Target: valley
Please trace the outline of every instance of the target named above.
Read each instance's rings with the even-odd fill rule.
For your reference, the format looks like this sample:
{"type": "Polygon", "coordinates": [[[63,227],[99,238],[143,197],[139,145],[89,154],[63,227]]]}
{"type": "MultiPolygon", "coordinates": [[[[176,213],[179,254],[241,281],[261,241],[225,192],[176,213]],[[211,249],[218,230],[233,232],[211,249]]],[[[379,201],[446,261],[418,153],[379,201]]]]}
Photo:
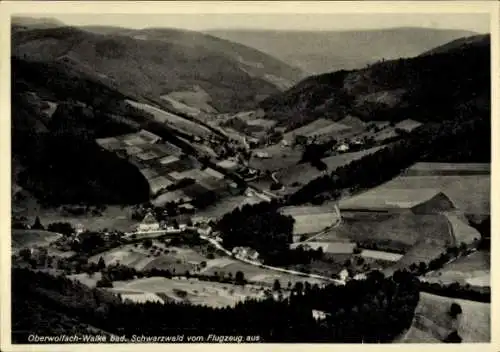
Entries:
{"type": "MultiPolygon", "coordinates": [[[[226,334],[244,331],[270,342],[406,342],[490,342],[491,256],[489,225],[491,184],[489,35],[478,35],[454,44],[455,39],[474,33],[440,31],[423,46],[404,47],[377,63],[362,58],[351,66],[298,65],[302,53],[270,55],[272,43],[282,42],[278,34],[269,38],[267,51],[253,44],[255,33],[235,33],[234,42],[222,32],[212,33],[156,28],[138,30],[104,26],[43,25],[18,19],[12,26],[12,230],[11,239],[14,300],[13,339],[22,343],[32,327],[41,333],[49,331],[34,313],[42,305],[59,332],[96,328],[113,335],[160,334],[169,331],[226,334]],[[306,77],[306,72],[333,72],[306,77]]],[[[344,33],[333,35],[329,45],[346,41],[344,33]]],[[[402,36],[401,28],[381,37],[402,36]]]]}

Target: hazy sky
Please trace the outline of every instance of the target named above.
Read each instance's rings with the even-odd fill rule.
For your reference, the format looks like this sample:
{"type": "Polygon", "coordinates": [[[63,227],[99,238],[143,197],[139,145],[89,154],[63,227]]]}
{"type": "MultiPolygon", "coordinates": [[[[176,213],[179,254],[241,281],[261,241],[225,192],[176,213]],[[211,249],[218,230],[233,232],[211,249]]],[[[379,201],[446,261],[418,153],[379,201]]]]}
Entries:
{"type": "Polygon", "coordinates": [[[452,14],[411,14],[405,13],[395,14],[246,14],[175,14],[136,14],[132,15],[120,14],[66,14],[56,15],[44,14],[43,17],[54,17],[70,25],[105,25],[135,28],[158,27],[169,27],[196,30],[219,29],[268,29],[309,30],[334,30],[369,29],[399,27],[422,27],[456,29],[462,29],[485,33],[489,32],[490,19],[488,14],[466,14],[462,13],[452,14]]]}

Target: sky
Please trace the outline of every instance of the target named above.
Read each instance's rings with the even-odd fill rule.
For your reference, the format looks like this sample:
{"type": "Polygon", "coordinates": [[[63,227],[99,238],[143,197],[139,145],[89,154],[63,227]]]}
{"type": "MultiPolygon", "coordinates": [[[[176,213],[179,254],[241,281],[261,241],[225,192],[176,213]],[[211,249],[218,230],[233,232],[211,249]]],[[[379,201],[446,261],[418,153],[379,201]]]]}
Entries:
{"type": "Polygon", "coordinates": [[[43,17],[51,17],[56,18],[69,25],[100,25],[124,27],[137,29],[151,27],[168,27],[202,31],[213,29],[255,29],[278,30],[334,30],[373,29],[403,27],[420,27],[446,29],[460,29],[483,33],[489,33],[489,14],[470,14],[460,13],[452,14],[448,13],[432,14],[427,13],[421,14],[412,13],[388,14],[294,14],[287,13],[281,14],[244,14],[238,13],[226,14],[173,14],[164,14],[66,14],[56,15],[44,14],[43,17]]]}

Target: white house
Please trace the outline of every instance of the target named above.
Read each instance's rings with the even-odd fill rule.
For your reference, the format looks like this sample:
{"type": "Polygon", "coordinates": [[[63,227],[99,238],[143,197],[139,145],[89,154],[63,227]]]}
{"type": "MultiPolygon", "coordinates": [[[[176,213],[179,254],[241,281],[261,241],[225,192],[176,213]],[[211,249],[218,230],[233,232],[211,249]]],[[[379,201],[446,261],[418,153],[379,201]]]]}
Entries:
{"type": "Polygon", "coordinates": [[[337,147],[336,150],[336,151],[341,152],[345,152],[349,150],[349,146],[345,143],[343,143],[337,147]]]}
{"type": "Polygon", "coordinates": [[[142,232],[147,231],[156,231],[160,230],[160,225],[152,213],[148,213],[144,218],[142,222],[138,225],[137,230],[138,231],[142,232]]]}
{"type": "Polygon", "coordinates": [[[79,235],[80,234],[84,232],[85,232],[85,227],[81,224],[79,223],[75,225],[75,234],[79,235]]]}
{"type": "Polygon", "coordinates": [[[343,269],[339,274],[339,276],[340,280],[344,281],[348,279],[349,277],[349,271],[348,273],[347,269],[343,269]]]}
{"type": "Polygon", "coordinates": [[[204,236],[208,236],[212,233],[212,229],[209,225],[205,224],[203,224],[199,226],[197,230],[199,234],[204,236]]]}
{"type": "Polygon", "coordinates": [[[314,319],[318,320],[322,320],[326,319],[327,315],[324,311],[316,310],[313,309],[312,311],[312,315],[314,319]]]}
{"type": "Polygon", "coordinates": [[[254,153],[254,156],[258,158],[265,159],[270,158],[269,153],[265,152],[258,152],[254,153]]]}

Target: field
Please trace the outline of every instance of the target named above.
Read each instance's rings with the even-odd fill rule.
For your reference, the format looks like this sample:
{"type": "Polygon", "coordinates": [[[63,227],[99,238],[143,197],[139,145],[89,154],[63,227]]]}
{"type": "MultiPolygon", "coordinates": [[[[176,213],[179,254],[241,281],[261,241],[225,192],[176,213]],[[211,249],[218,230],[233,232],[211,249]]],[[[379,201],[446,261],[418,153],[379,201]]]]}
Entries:
{"type": "Polygon", "coordinates": [[[404,338],[399,342],[423,342],[435,339],[442,341],[446,338],[446,336],[456,329],[463,343],[477,343],[481,342],[485,343],[490,342],[490,308],[490,304],[458,299],[453,299],[425,293],[420,293],[420,300],[415,312],[415,316],[412,328],[404,338]],[[461,306],[463,313],[456,319],[452,318],[448,313],[452,303],[456,303],[461,306]],[[421,337],[425,341],[418,341],[421,337]]]}
{"type": "Polygon", "coordinates": [[[119,263],[123,265],[135,268],[137,270],[147,270],[152,268],[156,268],[178,273],[182,273],[194,270],[199,263],[208,259],[192,249],[173,247],[168,246],[155,239],[152,244],[158,248],[145,249],[141,244],[134,245],[130,244],[126,245],[95,255],[88,260],[97,263],[101,256],[107,265],[119,263]]]}
{"type": "MultiPolygon", "coordinates": [[[[302,164],[292,165],[283,170],[277,172],[277,179],[286,186],[289,186],[297,182],[303,185],[320,176],[325,172],[321,171],[307,163],[302,164]]],[[[379,147],[370,148],[362,151],[339,154],[322,159],[322,160],[327,166],[327,172],[329,173],[340,167],[345,165],[354,160],[360,159],[366,155],[371,154],[384,147],[379,146],[379,147]]]]}
{"type": "Polygon", "coordinates": [[[443,215],[445,215],[450,223],[456,240],[456,244],[466,243],[464,244],[470,245],[477,241],[481,238],[481,234],[475,229],[467,224],[467,220],[465,217],[455,214],[447,213],[443,215]]]}
{"type": "Polygon", "coordinates": [[[102,276],[101,272],[97,272],[90,276],[86,273],[77,274],[69,275],[66,277],[69,279],[77,281],[91,288],[92,288],[96,287],[96,283],[102,278],[102,276]]]}
{"type": "Polygon", "coordinates": [[[405,170],[405,176],[431,176],[459,175],[463,176],[468,175],[490,175],[491,171],[491,165],[488,163],[434,163],[420,162],[405,170]]]}
{"type": "Polygon", "coordinates": [[[240,195],[238,196],[226,197],[218,201],[214,204],[204,209],[196,211],[196,216],[211,218],[218,218],[231,211],[238,207],[241,207],[246,204],[254,204],[262,202],[262,199],[255,196],[250,196],[240,195]]]}
{"type": "Polygon", "coordinates": [[[345,242],[326,242],[306,241],[308,242],[294,243],[291,246],[292,249],[296,248],[301,245],[306,246],[312,249],[316,250],[321,247],[324,253],[335,254],[352,254],[355,247],[355,243],[345,242]]]}
{"type": "Polygon", "coordinates": [[[254,156],[250,159],[249,164],[250,167],[264,171],[274,171],[289,167],[296,164],[301,160],[302,154],[302,150],[299,148],[292,149],[291,147],[285,147],[280,144],[270,146],[263,148],[255,149],[254,152],[255,153],[263,152],[268,154],[270,158],[262,159],[254,156]]]}
{"type": "Polygon", "coordinates": [[[304,282],[308,281],[312,284],[316,283],[321,284],[325,282],[322,280],[300,276],[272,270],[255,266],[229,258],[216,259],[216,262],[207,262],[207,268],[200,273],[211,275],[215,273],[228,275],[230,272],[233,278],[239,270],[244,273],[245,279],[252,283],[263,283],[271,285],[277,278],[281,283],[282,287],[290,281],[293,285],[297,282],[304,282]]]}
{"type": "Polygon", "coordinates": [[[284,135],[284,139],[289,142],[293,142],[294,138],[299,135],[306,136],[321,135],[326,134],[330,134],[352,128],[351,127],[331,120],[321,118],[310,123],[289,132],[284,135]]]}
{"type": "Polygon", "coordinates": [[[86,215],[76,216],[63,214],[59,211],[55,210],[41,210],[40,215],[40,219],[44,225],[55,222],[68,222],[75,226],[82,226],[86,229],[93,231],[96,231],[104,229],[110,229],[122,231],[129,231],[135,228],[138,223],[136,220],[131,219],[128,206],[123,208],[117,206],[108,206],[103,212],[102,216],[92,216],[86,215]]]}
{"type": "Polygon", "coordinates": [[[409,250],[413,246],[419,241],[422,235],[429,236],[441,241],[449,240],[449,228],[447,220],[444,216],[439,214],[425,215],[417,215],[409,213],[399,214],[385,214],[357,217],[356,215],[342,213],[343,218],[340,225],[315,238],[315,241],[322,242],[342,242],[349,241],[374,244],[381,250],[388,249],[403,251],[409,250]]]}
{"type": "Polygon", "coordinates": [[[395,127],[396,128],[402,129],[408,132],[410,132],[416,128],[417,128],[423,124],[415,120],[407,119],[396,124],[395,127]]]}
{"type": "Polygon", "coordinates": [[[477,251],[465,257],[462,257],[451,263],[447,264],[441,269],[427,274],[422,279],[429,282],[436,282],[446,284],[457,282],[462,285],[468,284],[472,286],[490,286],[490,278],[491,256],[490,252],[484,251],[477,251]]]}
{"type": "Polygon", "coordinates": [[[128,299],[131,294],[145,293],[154,294],[160,297],[164,301],[168,300],[184,302],[199,305],[205,305],[215,307],[219,307],[232,306],[248,297],[252,297],[256,298],[261,297],[261,290],[252,286],[239,286],[214,282],[199,281],[194,279],[184,280],[168,279],[160,277],[150,277],[136,280],[113,283],[114,287],[110,290],[116,293],[125,294],[128,299]]]}
{"type": "Polygon", "coordinates": [[[157,108],[148,104],[139,103],[135,101],[127,100],[128,103],[135,107],[153,115],[155,120],[159,122],[171,125],[189,134],[196,135],[201,137],[205,137],[212,134],[212,132],[198,124],[173,114],[157,108]]]}
{"type": "Polygon", "coordinates": [[[47,231],[37,230],[20,230],[12,229],[11,240],[12,238],[11,246],[13,250],[18,250],[24,248],[30,248],[40,246],[48,246],[52,242],[56,240],[63,235],[56,233],[47,231]]]}
{"type": "Polygon", "coordinates": [[[293,232],[294,235],[310,234],[324,230],[333,225],[338,221],[338,217],[334,207],[328,206],[317,207],[311,206],[306,206],[304,207],[287,207],[280,210],[282,214],[292,216],[295,220],[293,232]]]}
{"type": "Polygon", "coordinates": [[[478,175],[470,176],[450,175],[442,176],[434,175],[432,176],[400,176],[378,187],[381,193],[388,192],[392,189],[405,189],[409,190],[432,189],[440,190],[451,200],[455,207],[467,214],[490,214],[490,175],[478,175]]]}

